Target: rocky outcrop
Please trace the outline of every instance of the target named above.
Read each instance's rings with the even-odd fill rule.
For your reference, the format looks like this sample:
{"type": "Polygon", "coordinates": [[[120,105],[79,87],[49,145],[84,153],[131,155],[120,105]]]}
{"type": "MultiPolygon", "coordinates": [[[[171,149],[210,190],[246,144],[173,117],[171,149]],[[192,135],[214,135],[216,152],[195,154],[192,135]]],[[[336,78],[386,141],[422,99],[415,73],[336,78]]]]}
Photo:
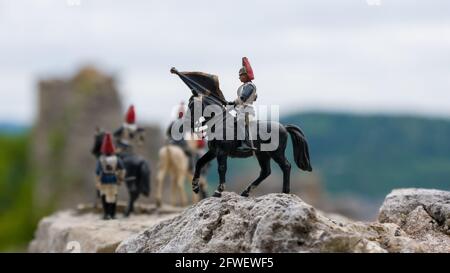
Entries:
{"type": "MultiPolygon", "coordinates": [[[[424,211],[412,209],[402,226],[395,221],[373,222],[369,223],[352,221],[341,216],[329,215],[318,211],[295,195],[277,194],[271,194],[255,198],[244,198],[232,193],[225,193],[222,198],[209,198],[187,209],[181,215],[160,223],[139,234],[125,240],[117,247],[117,252],[450,252],[450,243],[448,235],[444,234],[436,223],[427,222],[423,227],[418,227],[414,222],[424,220],[424,211]],[[412,236],[412,228],[417,228],[427,237],[412,236]]],[[[391,214],[385,210],[383,215],[387,217],[391,214]]]]}
{"type": "Polygon", "coordinates": [[[408,189],[398,189],[391,192],[385,199],[384,203],[380,209],[380,213],[378,218],[380,222],[388,222],[395,223],[402,225],[408,217],[408,215],[419,207],[426,211],[429,216],[439,223],[446,226],[450,226],[450,192],[446,191],[430,189],[419,189],[412,188],[408,189]]]}
{"type": "Polygon", "coordinates": [[[450,252],[449,219],[448,209],[449,199],[449,192],[432,190],[412,189],[394,190],[387,196],[381,208],[378,221],[370,222],[354,221],[339,215],[321,212],[293,194],[270,194],[254,198],[245,198],[233,193],[225,192],[221,198],[208,198],[183,210],[165,207],[159,210],[152,206],[137,207],[138,214],[126,219],[107,221],[100,220],[100,215],[88,207],[58,213],[42,220],[36,233],[36,238],[30,245],[29,250],[35,252],[63,252],[79,245],[82,252],[266,252],[356,252],[373,253],[396,252],[450,252]]]}
{"type": "Polygon", "coordinates": [[[113,252],[121,241],[158,223],[178,215],[180,209],[168,207],[157,209],[151,206],[137,205],[136,210],[139,214],[132,215],[128,218],[124,218],[121,214],[124,210],[124,204],[119,204],[118,209],[118,216],[116,220],[111,220],[105,221],[100,218],[101,213],[99,209],[94,209],[88,206],[81,206],[75,210],[65,210],[52,215],[41,220],[35,235],[35,239],[29,244],[28,252],[113,252]]]}
{"type": "Polygon", "coordinates": [[[424,245],[424,250],[428,252],[450,252],[450,192],[446,191],[427,189],[399,189],[391,192],[386,198],[380,210],[378,220],[383,223],[395,223],[410,237],[424,245]]]}

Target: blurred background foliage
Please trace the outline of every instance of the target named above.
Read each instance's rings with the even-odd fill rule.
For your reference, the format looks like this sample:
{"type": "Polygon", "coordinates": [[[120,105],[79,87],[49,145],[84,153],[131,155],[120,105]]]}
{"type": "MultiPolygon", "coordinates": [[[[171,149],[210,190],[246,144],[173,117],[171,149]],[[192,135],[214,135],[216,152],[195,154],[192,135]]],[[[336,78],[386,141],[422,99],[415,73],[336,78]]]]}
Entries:
{"type": "MultiPolygon", "coordinates": [[[[292,114],[281,118],[282,124],[294,124],[300,126],[304,132],[308,140],[314,173],[318,175],[327,193],[334,195],[347,195],[358,196],[365,199],[383,199],[393,188],[410,187],[420,187],[450,190],[450,145],[448,136],[450,136],[450,120],[419,117],[383,115],[360,115],[340,113],[316,113],[312,112],[292,114]]],[[[256,160],[250,158],[245,160],[237,160],[229,159],[228,164],[228,181],[238,181],[242,174],[259,168],[256,160]]],[[[291,187],[295,187],[298,178],[305,174],[293,165],[291,187]]],[[[209,173],[209,181],[218,181],[216,169],[217,165],[213,164],[212,169],[209,173]]],[[[286,154],[291,163],[294,165],[291,140],[286,154]]],[[[277,165],[272,162],[272,170],[275,175],[282,174],[277,165]]],[[[255,179],[259,172],[253,173],[255,179]]],[[[262,185],[274,182],[263,182],[262,185]]]]}
{"type": "Polygon", "coordinates": [[[300,125],[308,138],[314,167],[322,176],[327,190],[332,193],[350,193],[367,197],[383,197],[394,188],[411,187],[437,188],[446,190],[450,190],[450,121],[446,119],[437,119],[401,116],[390,116],[386,115],[364,116],[345,114],[303,113],[284,117],[283,123],[300,125]]]}
{"type": "Polygon", "coordinates": [[[29,161],[29,132],[24,130],[20,132],[16,129],[14,132],[4,129],[3,133],[0,133],[0,234],[0,250],[4,251],[11,250],[22,249],[32,237],[35,228],[40,215],[44,213],[33,209],[33,192],[35,179],[34,174],[29,161]]]}

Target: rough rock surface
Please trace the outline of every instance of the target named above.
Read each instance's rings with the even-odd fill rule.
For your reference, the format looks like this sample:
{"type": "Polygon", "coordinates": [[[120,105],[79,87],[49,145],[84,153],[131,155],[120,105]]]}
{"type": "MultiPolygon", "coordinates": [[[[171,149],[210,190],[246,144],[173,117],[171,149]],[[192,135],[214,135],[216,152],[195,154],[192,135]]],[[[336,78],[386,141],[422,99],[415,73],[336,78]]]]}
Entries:
{"type": "MultiPolygon", "coordinates": [[[[130,236],[146,229],[161,221],[166,220],[179,214],[179,209],[167,207],[159,210],[137,206],[137,210],[144,213],[132,215],[128,218],[123,218],[122,214],[118,213],[117,219],[113,220],[102,220],[99,211],[86,206],[82,206],[75,210],[67,210],[58,212],[48,217],[42,219],[35,234],[35,239],[29,244],[28,252],[114,252],[119,243],[130,236]]],[[[123,210],[125,206],[119,206],[119,212],[123,210]]]]}
{"type": "Polygon", "coordinates": [[[386,198],[380,210],[378,220],[383,223],[396,223],[408,236],[425,245],[425,251],[430,252],[450,252],[450,192],[446,191],[427,189],[413,189],[400,189],[392,191],[386,198]]]}
{"type": "MultiPolygon", "coordinates": [[[[390,221],[365,223],[352,221],[345,218],[325,214],[308,205],[295,195],[281,194],[270,194],[255,198],[245,198],[233,193],[224,193],[222,198],[208,198],[187,209],[178,216],[162,222],[146,230],[123,241],[117,248],[116,252],[450,252],[449,236],[442,232],[438,224],[431,219],[428,213],[412,207],[406,218],[403,225],[390,221]],[[418,220],[422,224],[424,218],[428,221],[421,226],[416,225],[418,220]]],[[[388,210],[381,210],[380,219],[396,219],[388,210]]],[[[429,206],[436,206],[437,202],[431,202],[429,206]]],[[[383,208],[391,207],[384,203],[383,208]]]]}
{"type": "Polygon", "coordinates": [[[379,216],[378,218],[380,222],[387,222],[396,223],[400,225],[404,222],[410,213],[418,207],[422,207],[432,218],[442,224],[450,225],[450,192],[446,191],[430,189],[420,189],[410,188],[408,189],[398,189],[391,192],[386,198],[380,210],[379,216]]]}
{"type": "MultiPolygon", "coordinates": [[[[87,205],[76,210],[62,211],[42,220],[36,233],[36,237],[29,247],[30,252],[178,252],[370,252],[450,252],[449,217],[449,207],[450,193],[445,191],[414,189],[395,190],[387,196],[380,210],[378,221],[370,222],[360,222],[351,220],[337,214],[327,214],[317,210],[295,195],[289,194],[270,194],[254,198],[245,198],[233,193],[225,192],[221,198],[208,198],[183,210],[166,206],[160,209],[148,205],[136,207],[137,214],[127,219],[121,218],[108,221],[100,220],[100,214],[87,205]]],[[[124,204],[119,209],[124,209],[124,204]]]]}

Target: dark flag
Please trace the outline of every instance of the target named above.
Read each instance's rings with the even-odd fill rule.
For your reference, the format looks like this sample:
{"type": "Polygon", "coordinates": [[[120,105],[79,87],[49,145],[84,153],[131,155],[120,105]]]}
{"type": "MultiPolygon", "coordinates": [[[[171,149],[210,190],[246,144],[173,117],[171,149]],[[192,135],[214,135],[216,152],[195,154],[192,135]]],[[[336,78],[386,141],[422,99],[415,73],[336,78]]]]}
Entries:
{"type": "Polygon", "coordinates": [[[221,90],[220,91],[218,76],[201,72],[178,72],[175,68],[171,68],[171,72],[178,75],[185,84],[191,89],[192,93],[196,96],[200,94],[218,100],[222,104],[226,104],[226,101],[221,90]]]}

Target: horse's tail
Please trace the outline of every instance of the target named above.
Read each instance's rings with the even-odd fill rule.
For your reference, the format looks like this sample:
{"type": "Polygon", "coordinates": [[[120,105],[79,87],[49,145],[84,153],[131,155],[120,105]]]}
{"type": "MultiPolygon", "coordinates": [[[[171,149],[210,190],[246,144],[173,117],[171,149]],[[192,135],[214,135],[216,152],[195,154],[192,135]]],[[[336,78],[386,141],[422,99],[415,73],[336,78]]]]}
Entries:
{"type": "Polygon", "coordinates": [[[300,128],[294,125],[286,125],[285,127],[289,133],[291,137],[293,145],[294,160],[296,164],[301,170],[308,171],[312,171],[312,167],[310,161],[309,150],[306,138],[304,134],[300,128]]]}
{"type": "Polygon", "coordinates": [[[151,171],[149,167],[148,163],[146,160],[142,160],[140,164],[140,173],[139,178],[140,192],[146,196],[149,196],[151,188],[150,183],[151,171]]]}

